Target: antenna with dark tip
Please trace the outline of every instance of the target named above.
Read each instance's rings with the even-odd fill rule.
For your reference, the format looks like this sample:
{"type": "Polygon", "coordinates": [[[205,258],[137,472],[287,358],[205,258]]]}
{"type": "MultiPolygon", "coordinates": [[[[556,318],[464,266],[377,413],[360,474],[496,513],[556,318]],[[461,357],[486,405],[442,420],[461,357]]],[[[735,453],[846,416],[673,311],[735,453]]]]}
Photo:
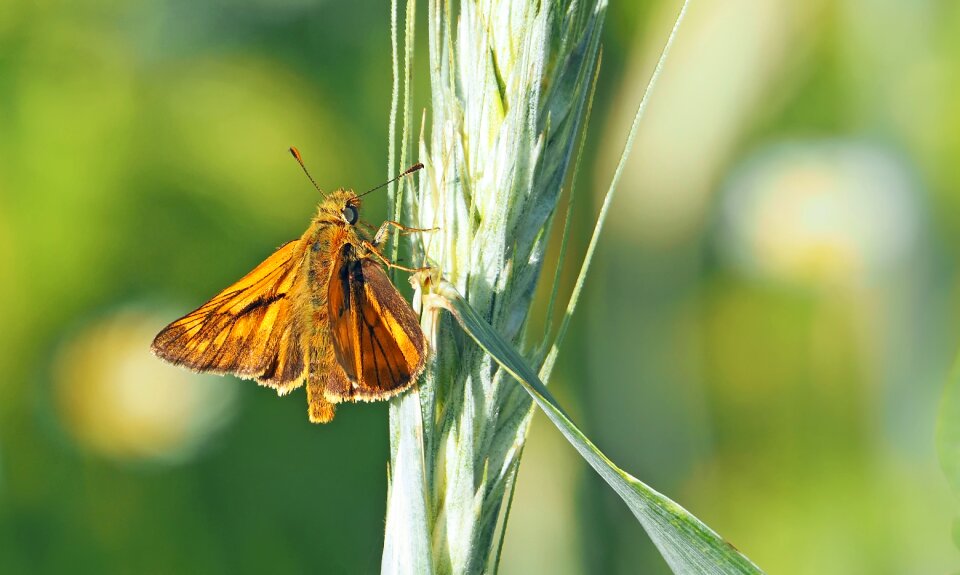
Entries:
{"type": "Polygon", "coordinates": [[[412,166],[400,174],[386,182],[375,187],[359,195],[358,197],[364,196],[372,192],[382,188],[396,181],[405,176],[413,173],[425,167],[422,163],[417,163],[412,166]]]}
{"type": "Polygon", "coordinates": [[[322,195],[325,195],[314,179],[309,172],[305,165],[300,153],[296,147],[291,146],[289,149],[290,152],[299,164],[305,174],[319,193],[322,195]]]}

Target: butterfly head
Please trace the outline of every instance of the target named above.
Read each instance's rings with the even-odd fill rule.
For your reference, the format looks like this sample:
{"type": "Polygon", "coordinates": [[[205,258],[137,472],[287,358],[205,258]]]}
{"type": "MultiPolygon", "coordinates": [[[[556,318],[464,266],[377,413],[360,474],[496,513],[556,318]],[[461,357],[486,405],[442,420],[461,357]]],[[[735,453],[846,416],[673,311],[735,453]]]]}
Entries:
{"type": "Polygon", "coordinates": [[[319,210],[321,218],[328,221],[333,220],[338,220],[343,222],[348,225],[353,226],[359,221],[360,214],[361,200],[352,190],[339,189],[329,194],[320,204],[319,210]]]}

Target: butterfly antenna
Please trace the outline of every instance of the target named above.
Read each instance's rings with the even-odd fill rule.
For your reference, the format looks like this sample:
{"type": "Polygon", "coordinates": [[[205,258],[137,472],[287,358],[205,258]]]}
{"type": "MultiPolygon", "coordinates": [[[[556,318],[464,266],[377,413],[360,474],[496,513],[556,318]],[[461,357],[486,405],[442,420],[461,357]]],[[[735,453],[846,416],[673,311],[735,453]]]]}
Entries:
{"type": "Polygon", "coordinates": [[[396,181],[405,176],[413,173],[425,167],[422,163],[417,163],[395,177],[382,184],[379,185],[359,195],[358,197],[364,196],[372,192],[380,189],[396,181]]]}
{"type": "Polygon", "coordinates": [[[290,152],[299,164],[305,174],[319,193],[322,195],[325,195],[312,176],[305,165],[300,153],[296,147],[291,146],[289,149],[290,152]]]}

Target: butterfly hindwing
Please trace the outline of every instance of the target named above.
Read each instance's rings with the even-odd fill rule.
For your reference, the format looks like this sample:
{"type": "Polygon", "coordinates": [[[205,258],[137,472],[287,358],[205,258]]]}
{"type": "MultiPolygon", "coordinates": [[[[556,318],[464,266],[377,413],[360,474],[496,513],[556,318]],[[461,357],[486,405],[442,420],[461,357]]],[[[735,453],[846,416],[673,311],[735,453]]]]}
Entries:
{"type": "Polygon", "coordinates": [[[341,400],[377,400],[392,396],[406,389],[422,372],[426,357],[424,336],[415,313],[389,280],[383,268],[375,261],[357,256],[355,249],[351,244],[345,244],[338,255],[331,275],[328,291],[329,316],[334,350],[338,362],[353,385],[349,396],[341,400]]]}
{"type": "Polygon", "coordinates": [[[163,359],[201,372],[231,373],[241,377],[257,379],[263,384],[285,391],[297,386],[304,375],[307,351],[296,308],[297,295],[303,288],[302,260],[304,256],[300,241],[292,241],[282,246],[252,271],[196,310],[169,325],[157,335],[152,346],[153,351],[163,359]]]}

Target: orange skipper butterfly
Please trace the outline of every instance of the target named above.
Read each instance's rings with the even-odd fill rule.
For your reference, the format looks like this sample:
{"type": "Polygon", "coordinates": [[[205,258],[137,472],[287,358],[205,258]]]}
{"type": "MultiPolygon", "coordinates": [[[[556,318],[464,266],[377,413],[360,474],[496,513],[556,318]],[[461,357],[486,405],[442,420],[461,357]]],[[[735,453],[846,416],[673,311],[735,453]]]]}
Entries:
{"type": "MultiPolygon", "coordinates": [[[[370,240],[358,228],[362,196],[341,188],[324,197],[308,230],[299,238],[283,245],[247,275],[192,312],[165,327],[154,339],[151,350],[162,359],[197,371],[236,375],[275,389],[281,396],[306,383],[310,422],[325,423],[334,419],[336,403],[385,400],[408,389],[423,371],[428,349],[416,314],[388,278],[383,266],[415,271],[388,261],[377,249],[392,227],[403,232],[432,231],[406,227],[387,220],[370,240]]],[[[289,149],[318,191],[296,148],[289,149]]],[[[386,184],[423,168],[418,163],[386,184]]]]}

